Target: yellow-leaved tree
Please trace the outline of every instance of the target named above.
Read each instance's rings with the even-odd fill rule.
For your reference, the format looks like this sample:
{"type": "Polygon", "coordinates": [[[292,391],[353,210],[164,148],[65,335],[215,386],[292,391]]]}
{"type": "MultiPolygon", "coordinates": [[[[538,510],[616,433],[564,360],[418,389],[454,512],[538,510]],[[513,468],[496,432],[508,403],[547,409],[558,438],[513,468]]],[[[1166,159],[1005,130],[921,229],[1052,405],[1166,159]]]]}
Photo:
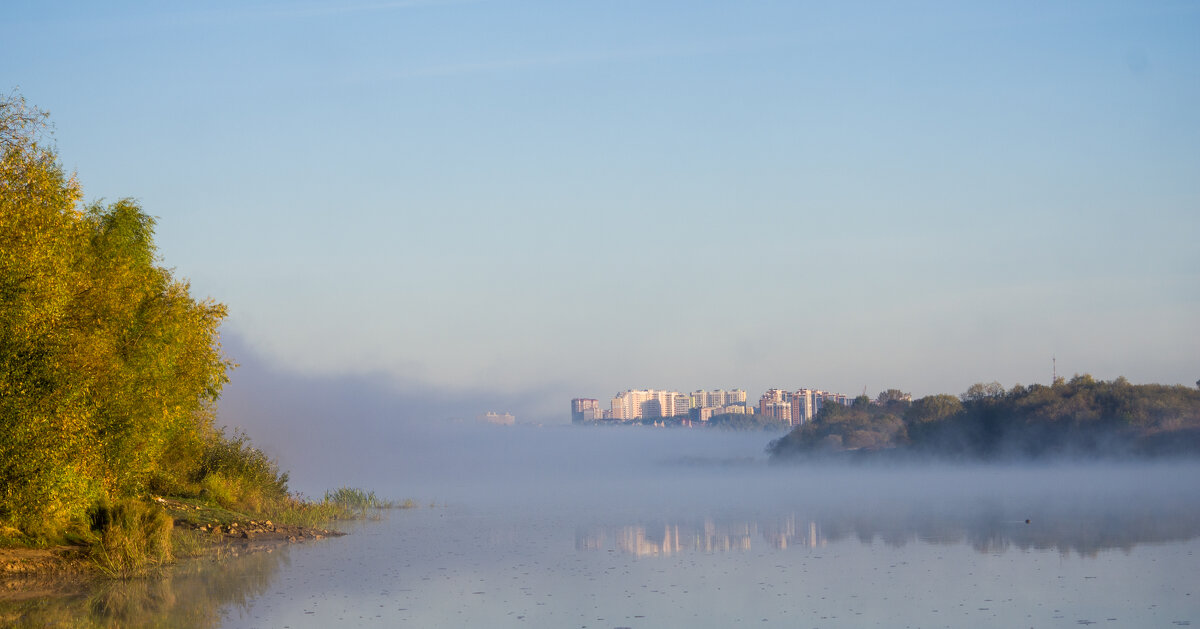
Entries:
{"type": "Polygon", "coordinates": [[[80,185],[64,172],[53,149],[45,143],[44,115],[16,95],[0,98],[0,331],[0,524],[34,536],[52,534],[84,520],[88,509],[99,501],[144,493],[149,487],[169,488],[189,482],[199,467],[205,441],[212,439],[211,410],[231,366],[220,354],[218,326],[225,314],[224,306],[190,297],[188,285],[159,264],[153,242],[154,220],[130,200],[82,207],[80,185]]]}

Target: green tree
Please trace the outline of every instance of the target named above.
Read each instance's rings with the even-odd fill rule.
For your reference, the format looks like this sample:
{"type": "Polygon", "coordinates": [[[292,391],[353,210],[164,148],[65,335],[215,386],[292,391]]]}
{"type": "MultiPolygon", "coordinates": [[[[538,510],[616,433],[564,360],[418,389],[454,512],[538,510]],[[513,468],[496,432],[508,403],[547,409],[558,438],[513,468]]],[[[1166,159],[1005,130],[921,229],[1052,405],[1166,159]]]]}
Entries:
{"type": "Polygon", "coordinates": [[[876,404],[883,406],[887,406],[893,404],[899,404],[903,405],[911,402],[911,395],[900,390],[892,388],[881,392],[876,399],[876,404]]]}
{"type": "Polygon", "coordinates": [[[68,324],[75,297],[86,288],[80,268],[80,253],[87,245],[77,206],[81,196],[77,182],[62,171],[53,152],[41,144],[45,115],[26,106],[22,98],[0,100],[0,141],[4,152],[0,159],[0,518],[26,528],[44,525],[53,528],[69,520],[97,494],[95,457],[89,455],[97,436],[89,420],[86,383],[74,377],[69,348],[78,335],[68,324]]]}
{"type": "Polygon", "coordinates": [[[988,383],[978,383],[971,385],[961,396],[963,402],[985,400],[991,398],[997,398],[1001,396],[1005,393],[1004,387],[998,382],[994,382],[988,383]]]}
{"type": "Polygon", "coordinates": [[[957,397],[945,394],[939,394],[921,398],[913,402],[904,415],[905,422],[910,425],[915,425],[941,421],[955,416],[963,411],[963,404],[957,397]]]}
{"type": "Polygon", "coordinates": [[[45,114],[30,108],[18,96],[0,99],[0,342],[0,522],[30,532],[53,531],[82,520],[87,509],[96,501],[141,493],[154,480],[178,484],[198,470],[201,447],[213,437],[210,408],[225,381],[229,364],[220,354],[217,334],[224,307],[190,297],[188,286],[159,265],[153,242],[154,220],[128,199],[109,205],[80,206],[81,192],[75,178],[64,173],[53,150],[42,143],[45,114]]]}

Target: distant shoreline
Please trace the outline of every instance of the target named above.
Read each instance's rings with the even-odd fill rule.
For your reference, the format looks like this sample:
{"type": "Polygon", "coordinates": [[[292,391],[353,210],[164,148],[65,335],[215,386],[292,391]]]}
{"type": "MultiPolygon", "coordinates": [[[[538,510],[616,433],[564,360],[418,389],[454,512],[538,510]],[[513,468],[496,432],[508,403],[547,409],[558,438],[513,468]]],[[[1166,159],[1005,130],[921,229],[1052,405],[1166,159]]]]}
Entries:
{"type": "Polygon", "coordinates": [[[1200,455],[1200,390],[1191,387],[1158,385],[1134,385],[1121,378],[1111,381],[1098,381],[1085,374],[1049,386],[1013,387],[1007,391],[997,383],[974,385],[963,396],[935,395],[912,401],[896,399],[874,404],[863,395],[848,407],[827,405],[814,419],[769,444],[768,449],[773,459],[843,456],[944,459],[951,460],[1092,459],[1183,457],[1200,455]]]}

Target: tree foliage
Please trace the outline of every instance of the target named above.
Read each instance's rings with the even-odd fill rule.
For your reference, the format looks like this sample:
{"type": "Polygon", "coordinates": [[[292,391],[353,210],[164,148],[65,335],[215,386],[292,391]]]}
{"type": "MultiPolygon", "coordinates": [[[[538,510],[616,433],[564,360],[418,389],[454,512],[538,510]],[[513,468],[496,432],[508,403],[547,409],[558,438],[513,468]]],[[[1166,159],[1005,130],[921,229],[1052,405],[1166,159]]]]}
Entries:
{"type": "Polygon", "coordinates": [[[771,418],[755,413],[726,413],[712,416],[707,423],[710,427],[721,429],[739,431],[755,431],[778,430],[787,428],[787,422],[771,418]]]}
{"type": "Polygon", "coordinates": [[[811,421],[802,425],[772,444],[769,448],[774,452],[811,451],[874,450],[893,446],[907,441],[906,427],[902,417],[906,404],[901,397],[886,404],[874,404],[866,395],[857,397],[850,407],[832,403],[825,403],[811,421]]]}
{"type": "Polygon", "coordinates": [[[59,526],[82,519],[92,504],[142,493],[152,484],[177,486],[194,480],[205,445],[222,436],[211,427],[211,406],[219,394],[231,364],[220,353],[217,329],[226,312],[222,305],[191,297],[188,284],[160,265],[153,241],[154,220],[132,200],[82,206],[80,185],[62,170],[54,151],[42,142],[45,115],[12,96],[0,100],[0,343],[0,523],[23,530],[59,526]]]}

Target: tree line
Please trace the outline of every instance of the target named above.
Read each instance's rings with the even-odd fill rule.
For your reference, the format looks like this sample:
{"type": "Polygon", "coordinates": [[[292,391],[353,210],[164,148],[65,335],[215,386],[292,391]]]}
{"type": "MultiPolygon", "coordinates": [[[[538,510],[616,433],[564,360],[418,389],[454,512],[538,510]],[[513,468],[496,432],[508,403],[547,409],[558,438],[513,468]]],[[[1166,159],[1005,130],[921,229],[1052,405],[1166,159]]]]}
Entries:
{"type": "Polygon", "coordinates": [[[875,402],[862,395],[848,407],[826,404],[811,422],[796,428],[767,447],[773,458],[851,451],[888,451],[939,457],[989,459],[1019,457],[1118,455],[1146,456],[1200,452],[1200,388],[1152,384],[1134,385],[1122,377],[1104,382],[1084,373],[1067,380],[1059,378],[1052,385],[1014,386],[1007,390],[997,382],[975,384],[959,396],[937,394],[911,401],[897,390],[886,391],[875,402]]]}

